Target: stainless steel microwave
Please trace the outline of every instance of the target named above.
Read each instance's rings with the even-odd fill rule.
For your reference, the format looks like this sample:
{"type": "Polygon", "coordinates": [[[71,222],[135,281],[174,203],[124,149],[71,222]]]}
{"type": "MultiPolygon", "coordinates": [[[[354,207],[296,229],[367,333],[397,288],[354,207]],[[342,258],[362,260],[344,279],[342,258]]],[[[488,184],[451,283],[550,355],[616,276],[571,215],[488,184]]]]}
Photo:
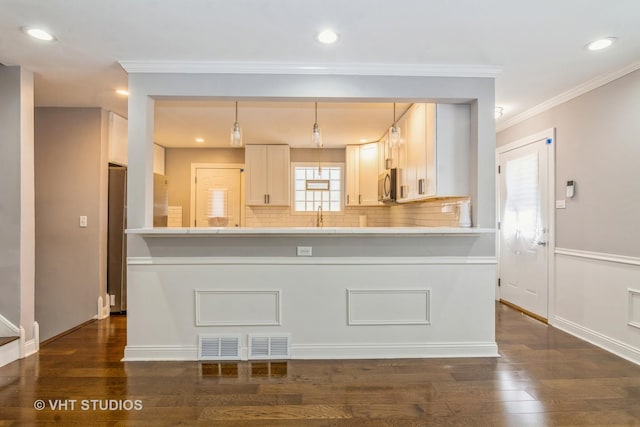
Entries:
{"type": "Polygon", "coordinates": [[[385,203],[394,203],[396,200],[396,189],[397,171],[396,167],[391,169],[386,169],[383,173],[379,175],[378,184],[378,201],[385,203]]]}

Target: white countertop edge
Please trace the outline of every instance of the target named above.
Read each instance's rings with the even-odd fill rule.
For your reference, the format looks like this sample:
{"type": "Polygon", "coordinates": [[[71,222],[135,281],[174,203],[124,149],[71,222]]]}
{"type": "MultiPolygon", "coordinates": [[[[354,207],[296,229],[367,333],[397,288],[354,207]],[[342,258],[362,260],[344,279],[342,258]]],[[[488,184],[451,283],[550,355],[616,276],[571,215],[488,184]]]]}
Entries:
{"type": "Polygon", "coordinates": [[[171,236],[214,236],[218,235],[239,236],[262,236],[285,235],[404,235],[408,236],[431,235],[475,235],[496,233],[494,228],[468,228],[446,227],[325,227],[321,228],[309,227],[291,227],[289,228],[143,228],[126,230],[127,234],[152,237],[171,236]]]}

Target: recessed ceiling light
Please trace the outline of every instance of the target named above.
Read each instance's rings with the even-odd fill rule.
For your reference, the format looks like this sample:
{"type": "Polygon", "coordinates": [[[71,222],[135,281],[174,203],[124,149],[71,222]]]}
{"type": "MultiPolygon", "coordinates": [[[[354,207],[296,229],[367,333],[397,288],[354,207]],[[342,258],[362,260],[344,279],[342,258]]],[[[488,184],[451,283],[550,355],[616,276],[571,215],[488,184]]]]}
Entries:
{"type": "Polygon", "coordinates": [[[125,96],[129,96],[129,94],[128,90],[124,89],[117,89],[115,92],[120,95],[125,96]]]}
{"type": "Polygon", "coordinates": [[[364,138],[363,138],[358,141],[361,143],[366,143],[368,140],[364,138]]]}
{"type": "Polygon", "coordinates": [[[206,141],[202,138],[198,137],[199,138],[195,138],[195,142],[199,143],[203,143],[206,141]]]}
{"type": "Polygon", "coordinates": [[[588,50],[595,51],[604,49],[609,47],[616,41],[616,37],[606,37],[608,38],[604,38],[596,40],[591,42],[586,46],[588,50]]]}
{"type": "Polygon", "coordinates": [[[325,30],[324,30],[317,35],[317,40],[322,43],[327,44],[331,44],[335,43],[338,39],[338,35],[335,31],[329,29],[325,30]]]}
{"type": "Polygon", "coordinates": [[[53,35],[46,31],[40,28],[22,27],[22,31],[29,35],[30,36],[39,40],[46,41],[55,41],[56,39],[53,35]]]}

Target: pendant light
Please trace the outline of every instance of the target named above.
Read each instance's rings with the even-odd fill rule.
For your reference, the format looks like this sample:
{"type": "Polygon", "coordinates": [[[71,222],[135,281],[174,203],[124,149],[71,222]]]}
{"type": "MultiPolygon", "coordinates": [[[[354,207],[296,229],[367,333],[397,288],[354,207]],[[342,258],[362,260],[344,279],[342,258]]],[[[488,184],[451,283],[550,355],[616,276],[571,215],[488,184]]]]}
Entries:
{"type": "Polygon", "coordinates": [[[322,138],[320,129],[317,120],[317,101],[315,104],[315,121],[313,127],[312,135],[311,138],[312,146],[316,148],[322,148],[323,146],[322,138]]]}
{"type": "Polygon", "coordinates": [[[235,105],[235,121],[232,129],[230,135],[230,145],[233,147],[242,147],[243,144],[242,139],[242,130],[240,127],[238,120],[238,103],[236,100],[235,105]]]}
{"type": "Polygon", "coordinates": [[[394,101],[393,106],[393,124],[389,130],[389,142],[390,146],[395,147],[399,144],[400,140],[400,128],[397,126],[396,121],[396,104],[394,101]]]}

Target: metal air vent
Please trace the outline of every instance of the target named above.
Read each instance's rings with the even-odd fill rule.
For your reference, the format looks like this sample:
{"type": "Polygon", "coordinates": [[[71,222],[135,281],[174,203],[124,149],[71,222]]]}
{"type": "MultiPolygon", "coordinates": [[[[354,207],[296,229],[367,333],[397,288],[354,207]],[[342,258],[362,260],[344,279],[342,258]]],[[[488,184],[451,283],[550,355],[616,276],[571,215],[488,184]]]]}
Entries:
{"type": "Polygon", "coordinates": [[[230,335],[221,336],[211,335],[199,335],[198,356],[198,360],[236,360],[240,359],[240,336],[230,335]]]}
{"type": "Polygon", "coordinates": [[[290,359],[290,335],[249,335],[249,359],[290,359]]]}

